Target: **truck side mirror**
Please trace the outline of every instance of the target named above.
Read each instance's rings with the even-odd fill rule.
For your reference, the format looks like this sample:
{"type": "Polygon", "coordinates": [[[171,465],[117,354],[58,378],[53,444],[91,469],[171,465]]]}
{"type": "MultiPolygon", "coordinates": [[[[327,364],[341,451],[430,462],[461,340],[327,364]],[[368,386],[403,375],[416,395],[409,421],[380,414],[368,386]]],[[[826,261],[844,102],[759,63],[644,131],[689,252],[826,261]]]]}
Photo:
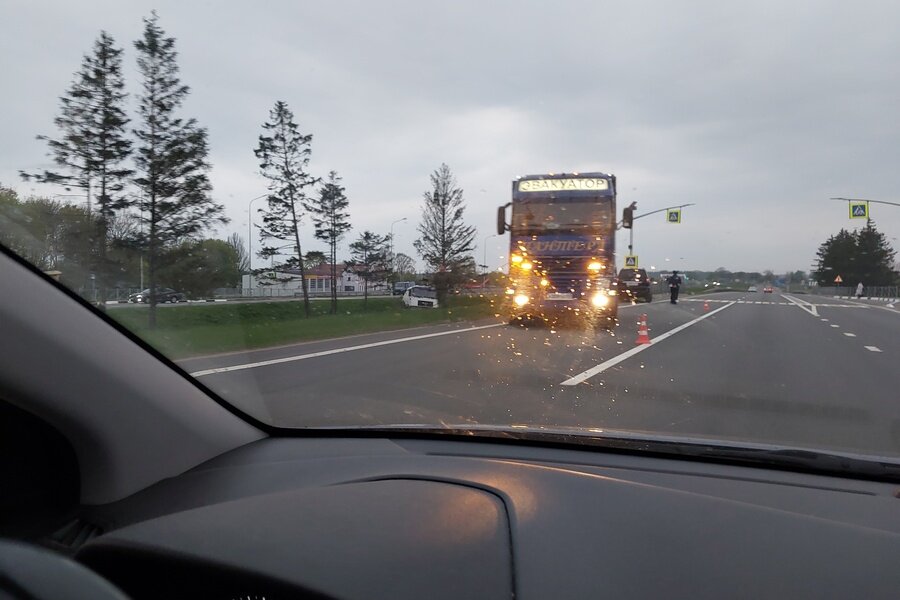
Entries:
{"type": "Polygon", "coordinates": [[[507,205],[498,208],[497,217],[497,235],[503,235],[508,229],[505,219],[505,210],[507,205]]]}

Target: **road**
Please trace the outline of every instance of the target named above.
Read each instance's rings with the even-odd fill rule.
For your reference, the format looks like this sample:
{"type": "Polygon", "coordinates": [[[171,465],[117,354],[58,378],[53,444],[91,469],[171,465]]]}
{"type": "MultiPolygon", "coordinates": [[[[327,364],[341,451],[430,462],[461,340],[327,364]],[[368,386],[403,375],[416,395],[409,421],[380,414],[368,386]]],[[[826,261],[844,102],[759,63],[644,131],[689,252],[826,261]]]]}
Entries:
{"type": "Polygon", "coordinates": [[[182,366],[215,391],[264,420],[291,427],[398,424],[471,424],[568,426],[615,429],[781,444],[893,456],[900,456],[900,311],[881,303],[779,293],[770,294],[726,292],[682,299],[676,306],[662,300],[620,308],[620,325],[612,332],[542,326],[524,327],[488,322],[406,330],[183,361],[182,366]],[[647,313],[652,344],[635,345],[639,314],[647,313]]]}

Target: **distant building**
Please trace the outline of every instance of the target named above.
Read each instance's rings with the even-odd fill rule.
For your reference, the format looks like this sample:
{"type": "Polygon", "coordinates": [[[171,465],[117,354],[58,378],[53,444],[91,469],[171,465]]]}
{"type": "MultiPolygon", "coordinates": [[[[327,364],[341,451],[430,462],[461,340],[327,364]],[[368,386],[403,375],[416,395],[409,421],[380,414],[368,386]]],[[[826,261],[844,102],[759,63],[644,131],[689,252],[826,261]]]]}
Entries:
{"type": "MultiPolygon", "coordinates": [[[[246,295],[254,295],[253,290],[265,290],[264,295],[282,296],[287,295],[302,295],[299,269],[286,269],[282,271],[275,271],[275,278],[281,281],[273,281],[245,274],[242,279],[242,287],[251,292],[246,295]]],[[[315,267],[305,269],[308,290],[311,295],[329,295],[331,291],[331,264],[321,264],[315,267]]],[[[363,292],[365,280],[355,272],[348,270],[346,263],[338,263],[337,268],[338,293],[355,294],[363,292]]],[[[388,289],[388,284],[386,280],[369,282],[369,291],[377,293],[388,289]]]]}

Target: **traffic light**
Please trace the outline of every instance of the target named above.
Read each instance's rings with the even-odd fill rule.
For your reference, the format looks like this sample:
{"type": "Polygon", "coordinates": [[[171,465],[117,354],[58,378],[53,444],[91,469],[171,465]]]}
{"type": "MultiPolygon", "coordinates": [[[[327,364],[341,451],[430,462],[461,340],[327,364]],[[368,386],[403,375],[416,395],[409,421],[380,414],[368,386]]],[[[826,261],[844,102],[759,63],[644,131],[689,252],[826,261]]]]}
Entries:
{"type": "Polygon", "coordinates": [[[634,211],[636,208],[636,202],[632,202],[629,206],[624,208],[623,213],[622,227],[628,229],[632,228],[633,225],[634,211]]]}

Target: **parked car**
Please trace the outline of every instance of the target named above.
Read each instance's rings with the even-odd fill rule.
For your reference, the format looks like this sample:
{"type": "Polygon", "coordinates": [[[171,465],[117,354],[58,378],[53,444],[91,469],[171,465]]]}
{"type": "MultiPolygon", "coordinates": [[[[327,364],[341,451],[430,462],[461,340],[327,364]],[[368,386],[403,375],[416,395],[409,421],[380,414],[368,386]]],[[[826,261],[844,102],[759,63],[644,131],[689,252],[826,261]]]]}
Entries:
{"type": "Polygon", "coordinates": [[[408,308],[413,307],[417,307],[438,308],[437,292],[434,288],[426,286],[412,286],[405,291],[402,298],[403,305],[408,308]]]}
{"type": "MultiPolygon", "coordinates": [[[[187,298],[185,294],[174,290],[170,288],[156,288],[156,303],[168,303],[187,302],[187,298]]],[[[148,303],[150,300],[150,288],[128,295],[128,302],[133,303],[148,303]]]]}
{"type": "Polygon", "coordinates": [[[619,294],[636,300],[642,299],[648,302],[652,302],[651,280],[644,269],[634,269],[628,268],[620,270],[617,280],[617,285],[619,294]]]}

